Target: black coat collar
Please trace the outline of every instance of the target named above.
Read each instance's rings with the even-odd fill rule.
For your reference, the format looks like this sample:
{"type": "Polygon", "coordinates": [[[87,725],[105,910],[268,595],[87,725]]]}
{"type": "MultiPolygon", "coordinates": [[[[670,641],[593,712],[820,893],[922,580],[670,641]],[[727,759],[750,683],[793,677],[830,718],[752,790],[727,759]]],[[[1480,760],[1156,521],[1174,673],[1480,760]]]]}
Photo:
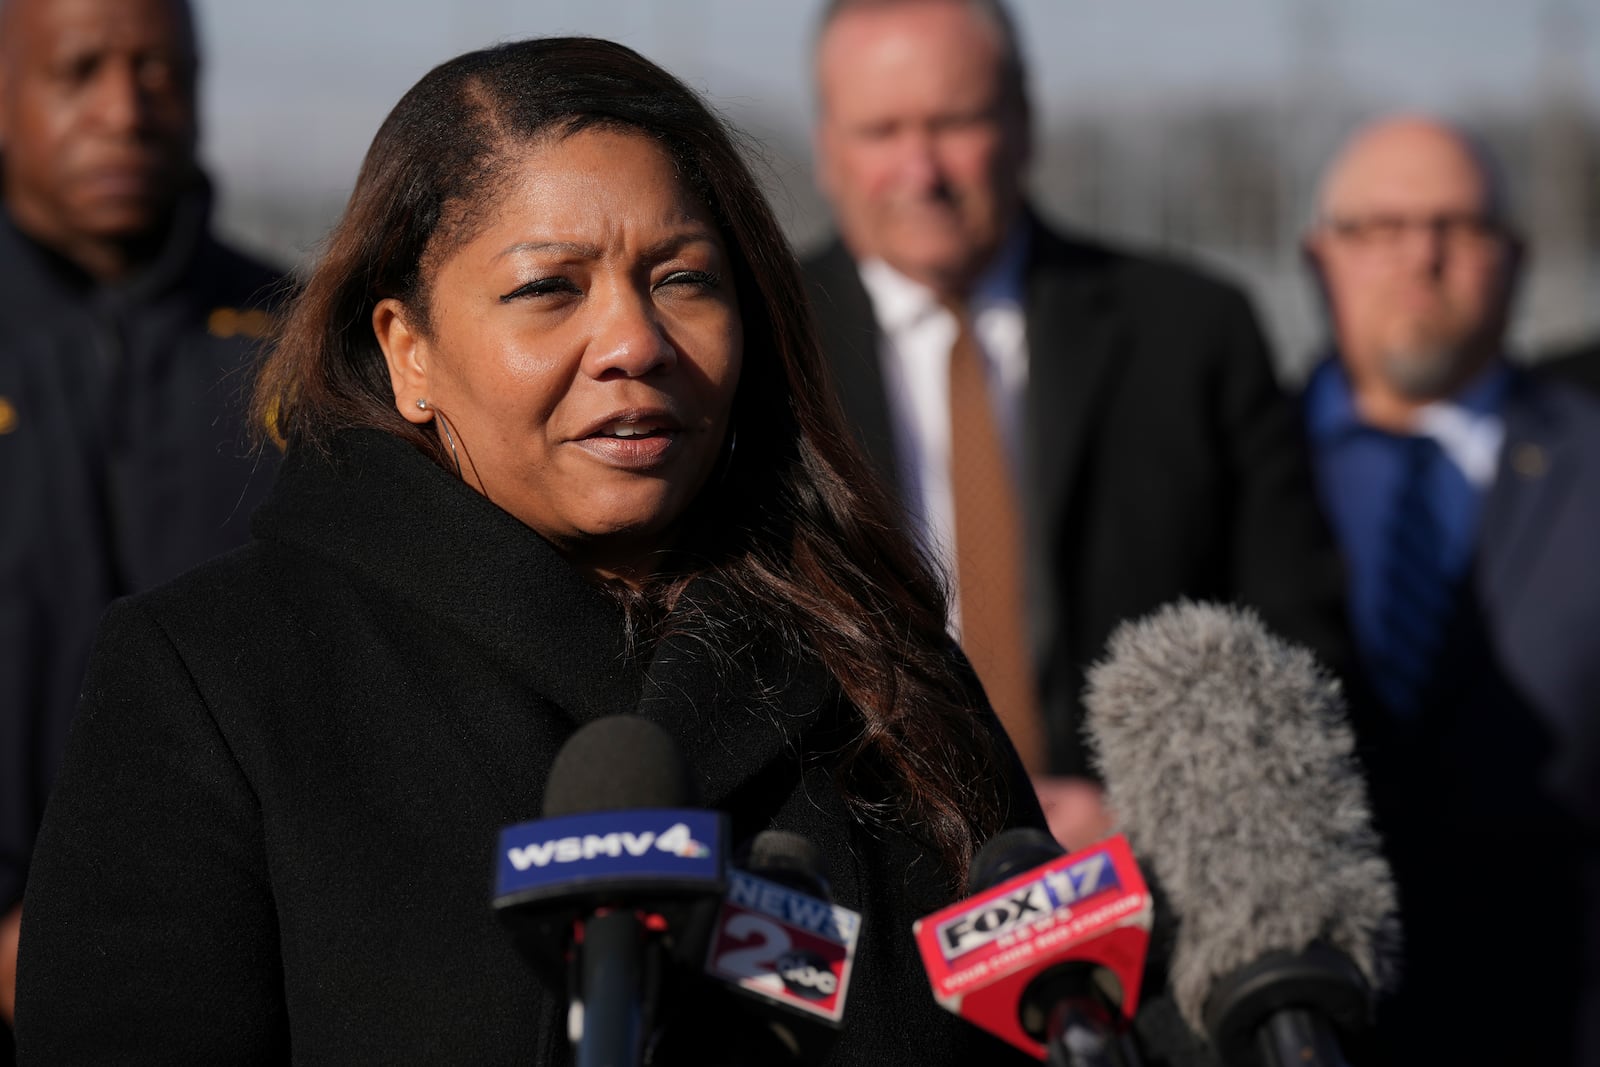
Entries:
{"type": "Polygon", "coordinates": [[[458,633],[486,654],[504,673],[544,694],[579,722],[634,707],[640,683],[626,656],[622,611],[613,599],[586,580],[533,531],[402,440],[377,430],[352,430],[337,435],[327,455],[306,446],[290,448],[271,497],[256,515],[252,526],[259,539],[283,543],[336,564],[395,601],[458,633]]]}
{"type": "Polygon", "coordinates": [[[623,610],[614,598],[584,577],[539,535],[397,437],[372,429],[338,434],[327,455],[306,447],[290,448],[272,496],[254,518],[256,536],[322,558],[396,602],[448,628],[485,654],[500,672],[552,701],[575,727],[600,716],[635,711],[664,725],[678,740],[707,804],[717,806],[753,779],[811,747],[804,737],[826,711],[838,707],[835,684],[814,660],[796,653],[747,613],[727,612],[705,581],[691,586],[689,593],[712,623],[673,631],[650,648],[647,664],[629,652],[623,610]]]}

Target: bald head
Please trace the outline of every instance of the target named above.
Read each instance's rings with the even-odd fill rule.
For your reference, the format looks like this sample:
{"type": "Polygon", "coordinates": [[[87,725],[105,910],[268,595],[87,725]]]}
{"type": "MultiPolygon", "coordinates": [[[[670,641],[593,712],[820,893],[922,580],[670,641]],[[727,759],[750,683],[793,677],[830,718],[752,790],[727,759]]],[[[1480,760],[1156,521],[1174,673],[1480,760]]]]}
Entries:
{"type": "Polygon", "coordinates": [[[98,277],[112,279],[126,273],[156,247],[178,197],[195,176],[195,30],[185,0],[0,0],[0,174],[6,206],[20,229],[98,277]]]}
{"type": "MultiPolygon", "coordinates": [[[[1324,174],[1316,204],[1320,218],[1335,217],[1364,209],[1366,201],[1389,192],[1391,187],[1448,182],[1461,204],[1503,226],[1509,224],[1509,206],[1500,170],[1486,147],[1467,131],[1427,116],[1409,115],[1380,120],[1358,130],[1343,146],[1324,174]]],[[[1427,195],[1438,195],[1437,190],[1426,188],[1427,195]]]]}
{"type": "Polygon", "coordinates": [[[1369,421],[1398,430],[1408,429],[1417,408],[1456,393],[1502,353],[1521,247],[1511,231],[1503,182],[1487,150],[1465,132],[1427,117],[1405,116],[1381,120],[1357,131],[1336,156],[1321,182],[1315,219],[1304,246],[1320,283],[1338,348],[1355,389],[1357,402],[1369,421]]]}

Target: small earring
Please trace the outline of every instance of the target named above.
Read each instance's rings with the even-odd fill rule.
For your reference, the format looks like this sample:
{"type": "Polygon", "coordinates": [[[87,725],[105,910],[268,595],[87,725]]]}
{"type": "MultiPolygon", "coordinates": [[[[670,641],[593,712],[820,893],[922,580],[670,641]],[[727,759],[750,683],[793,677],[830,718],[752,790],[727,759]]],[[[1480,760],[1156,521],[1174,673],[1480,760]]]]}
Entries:
{"type": "Polygon", "coordinates": [[[429,405],[426,399],[418,398],[415,402],[416,407],[420,410],[426,411],[429,405]]]}
{"type": "Polygon", "coordinates": [[[726,481],[732,466],[737,446],[737,429],[734,427],[729,430],[725,451],[720,460],[720,473],[718,477],[719,484],[726,481]]]}
{"type": "Polygon", "coordinates": [[[436,413],[436,419],[443,431],[448,441],[452,458],[459,478],[463,477],[455,439],[449,422],[441,411],[436,413]]]}

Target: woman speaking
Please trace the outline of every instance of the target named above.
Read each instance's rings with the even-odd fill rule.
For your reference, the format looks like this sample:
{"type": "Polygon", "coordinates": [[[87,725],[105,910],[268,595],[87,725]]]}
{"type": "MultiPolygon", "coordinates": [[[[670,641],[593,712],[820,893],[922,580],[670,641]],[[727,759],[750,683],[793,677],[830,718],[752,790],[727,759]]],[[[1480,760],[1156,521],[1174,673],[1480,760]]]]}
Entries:
{"type": "MultiPolygon", "coordinates": [[[[704,804],[727,812],[736,842],[773,827],[807,836],[827,856],[836,900],[866,917],[836,1063],[995,1062],[1005,1050],[934,1007],[910,936],[911,921],[955,899],[975,847],[1008,824],[1042,824],[1035,802],[970,673],[946,634],[943,596],[855,453],[829,396],[791,251],[726,129],[685,86],[625,47],[590,39],[540,39],[464,55],[433,70],[397,104],[370,147],[345,214],[287,319],[257,386],[257,411],[288,448],[274,495],[255,517],[253,544],[107,614],[68,755],[36,853],[22,935],[17,1033],[23,1062],[567,1062],[567,1002],[522,963],[488,905],[496,830],[539,815],[549,766],[568,735],[595,718],[623,712],[654,719],[676,739],[704,804]]],[[[717,1029],[706,1027],[704,1062],[716,1062],[717,1029]]]]}

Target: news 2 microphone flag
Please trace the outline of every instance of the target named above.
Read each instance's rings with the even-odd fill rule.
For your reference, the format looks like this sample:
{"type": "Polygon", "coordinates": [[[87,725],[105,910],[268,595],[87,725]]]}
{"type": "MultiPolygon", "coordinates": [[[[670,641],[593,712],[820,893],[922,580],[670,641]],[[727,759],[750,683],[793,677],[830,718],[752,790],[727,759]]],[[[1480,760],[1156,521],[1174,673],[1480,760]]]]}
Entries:
{"type": "Polygon", "coordinates": [[[808,841],[780,831],[764,831],[755,841],[748,870],[730,870],[727,892],[717,919],[705,965],[706,973],[752,998],[834,1027],[840,1028],[862,924],[861,914],[833,903],[818,869],[820,856],[808,841]]]}

